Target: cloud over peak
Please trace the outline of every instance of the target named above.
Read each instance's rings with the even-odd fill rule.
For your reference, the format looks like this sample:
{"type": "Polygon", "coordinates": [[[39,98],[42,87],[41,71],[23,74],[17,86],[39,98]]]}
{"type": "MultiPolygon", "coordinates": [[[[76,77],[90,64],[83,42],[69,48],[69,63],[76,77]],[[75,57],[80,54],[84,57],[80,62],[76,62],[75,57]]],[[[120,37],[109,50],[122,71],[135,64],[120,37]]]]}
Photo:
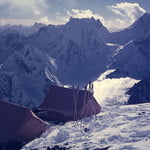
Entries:
{"type": "Polygon", "coordinates": [[[47,24],[62,24],[66,23],[69,19],[70,17],[77,18],[89,18],[93,17],[96,19],[100,19],[100,20],[110,31],[114,31],[122,29],[127,27],[130,25],[140,17],[146,12],[138,3],[123,2],[114,4],[110,6],[105,6],[108,12],[112,17],[110,18],[102,16],[102,15],[89,7],[83,9],[83,7],[77,7],[78,2],[80,1],[72,0],[65,0],[64,2],[61,0],[54,0],[56,1],[48,0],[0,0],[0,25],[8,23],[17,24],[32,24],[35,22],[41,22],[47,24]]]}
{"type": "Polygon", "coordinates": [[[70,17],[77,18],[88,18],[95,17],[93,18],[98,19],[102,21],[103,22],[104,22],[104,18],[98,14],[92,13],[94,12],[89,9],[85,10],[73,9],[71,11],[67,11],[67,15],[70,17]]]}
{"type": "Polygon", "coordinates": [[[70,16],[76,18],[89,18],[94,17],[96,19],[100,19],[100,20],[110,31],[114,31],[122,29],[127,27],[133,23],[146,12],[138,3],[137,3],[121,2],[123,3],[118,3],[114,5],[108,6],[106,7],[114,13],[114,17],[110,19],[106,18],[105,18],[102,16],[93,12],[93,11],[89,9],[85,10],[73,9],[71,11],[67,11],[68,16],[70,16]]]}
{"type": "Polygon", "coordinates": [[[138,18],[142,16],[146,11],[141,7],[140,6],[138,3],[134,3],[125,2],[121,3],[118,3],[114,5],[110,6],[107,7],[114,12],[114,13],[123,17],[130,18],[130,22],[131,20],[132,22],[136,20],[138,18]]]}

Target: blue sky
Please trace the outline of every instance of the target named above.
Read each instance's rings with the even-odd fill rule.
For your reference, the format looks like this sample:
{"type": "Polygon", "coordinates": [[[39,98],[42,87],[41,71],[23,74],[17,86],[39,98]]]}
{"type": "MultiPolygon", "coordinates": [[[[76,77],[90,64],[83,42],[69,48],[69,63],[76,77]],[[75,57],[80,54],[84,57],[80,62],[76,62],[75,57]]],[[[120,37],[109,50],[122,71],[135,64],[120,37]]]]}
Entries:
{"type": "Polygon", "coordinates": [[[116,30],[124,28],[130,25],[131,24],[142,15],[146,12],[150,12],[150,0],[0,0],[0,25],[3,25],[8,23],[11,24],[21,24],[30,25],[34,23],[35,22],[40,22],[48,24],[62,24],[66,23],[69,19],[71,17],[80,18],[89,17],[89,18],[93,16],[97,19],[100,19],[105,26],[110,30],[116,30]]]}

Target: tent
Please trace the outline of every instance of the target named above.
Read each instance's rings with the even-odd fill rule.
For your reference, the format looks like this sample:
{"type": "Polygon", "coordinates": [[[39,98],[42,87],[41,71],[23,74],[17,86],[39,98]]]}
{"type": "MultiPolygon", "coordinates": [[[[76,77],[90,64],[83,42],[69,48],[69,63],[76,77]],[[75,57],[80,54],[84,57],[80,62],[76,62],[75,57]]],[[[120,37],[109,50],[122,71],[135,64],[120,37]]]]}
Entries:
{"type": "Polygon", "coordinates": [[[39,112],[37,112],[37,115],[44,120],[51,121],[60,121],[65,122],[71,120],[78,120],[89,116],[98,114],[101,110],[101,108],[93,96],[92,92],[91,92],[87,90],[81,90],[73,88],[68,88],[60,87],[53,85],[52,84],[43,102],[39,107],[39,112]]]}
{"type": "Polygon", "coordinates": [[[39,119],[33,112],[28,109],[24,107],[18,106],[14,104],[0,100],[0,149],[3,149],[4,147],[8,147],[4,149],[18,149],[17,148],[18,145],[22,146],[23,142],[24,144],[26,143],[40,135],[40,134],[46,130],[47,123],[39,119]],[[13,145],[13,148],[12,147],[13,145]],[[15,146],[17,147],[14,147],[15,146]]]}

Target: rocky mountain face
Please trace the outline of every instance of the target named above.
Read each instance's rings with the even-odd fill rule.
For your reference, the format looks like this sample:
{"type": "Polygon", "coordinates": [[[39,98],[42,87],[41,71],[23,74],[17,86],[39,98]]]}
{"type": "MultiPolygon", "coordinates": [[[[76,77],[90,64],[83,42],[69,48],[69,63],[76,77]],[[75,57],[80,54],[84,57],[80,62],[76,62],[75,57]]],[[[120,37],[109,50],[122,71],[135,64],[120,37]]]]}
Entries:
{"type": "Polygon", "coordinates": [[[110,49],[110,46],[106,45],[105,38],[104,38],[108,33],[107,29],[103,26],[101,22],[92,18],[90,19],[75,19],[71,18],[69,22],[64,25],[58,26],[54,26],[50,25],[46,27],[41,28],[37,33],[29,37],[29,43],[33,44],[38,48],[44,51],[54,60],[56,68],[53,70],[55,75],[57,76],[62,83],[67,84],[80,84],[87,83],[91,80],[96,79],[99,75],[99,74],[105,70],[108,63],[109,56],[112,52],[112,49],[110,49]]]}
{"type": "Polygon", "coordinates": [[[135,104],[146,103],[150,103],[150,77],[142,80],[138,83],[133,86],[133,87],[126,93],[130,95],[130,97],[128,101],[128,104],[135,104]]]}
{"type": "Polygon", "coordinates": [[[116,36],[121,37],[118,39],[116,38],[119,43],[120,43],[118,48],[115,50],[113,55],[112,56],[112,63],[110,64],[110,68],[113,68],[117,70],[108,77],[112,77],[119,78],[117,77],[127,76],[138,79],[143,79],[147,77],[149,77],[150,71],[149,67],[150,61],[149,57],[150,55],[150,31],[149,27],[150,23],[150,14],[145,14],[130,27],[129,28],[117,33],[114,33],[114,40],[116,36]],[[125,38],[126,42],[122,42],[121,40],[123,39],[124,40],[125,38]],[[121,44],[124,43],[126,44],[121,44]],[[119,40],[120,38],[120,42],[119,40]]]}
{"type": "Polygon", "coordinates": [[[108,41],[111,43],[116,43],[124,45],[125,44],[132,40],[134,41],[135,40],[141,40],[147,36],[150,32],[150,27],[149,29],[150,21],[150,15],[149,13],[145,13],[144,15],[140,17],[137,21],[130,26],[128,28],[118,32],[111,33],[109,37],[108,36],[108,41]]]}
{"type": "Polygon", "coordinates": [[[2,64],[10,55],[14,53],[14,51],[17,51],[15,50],[20,51],[22,48],[23,50],[24,45],[25,45],[24,41],[24,37],[18,33],[14,31],[8,30],[3,30],[5,31],[1,31],[0,34],[0,64],[2,64]]]}
{"type": "Polygon", "coordinates": [[[49,62],[48,64],[48,59],[46,55],[33,46],[29,45],[26,45],[22,50],[18,52],[16,51],[11,55],[6,60],[1,66],[0,71],[1,81],[0,92],[1,90],[0,97],[3,99],[22,105],[30,107],[37,106],[41,103],[46,93],[51,82],[47,78],[45,72],[45,68],[51,67],[50,66],[49,62]]]}
{"type": "Polygon", "coordinates": [[[109,33],[100,21],[93,18],[89,19],[77,19],[71,18],[69,22],[64,25],[57,26],[49,25],[40,27],[40,25],[33,31],[36,33],[30,32],[33,30],[28,30],[27,34],[23,34],[21,30],[15,30],[11,28],[5,28],[0,30],[0,98],[5,100],[14,102],[18,104],[30,107],[36,107],[42,102],[47,91],[51,83],[65,85],[63,84],[76,85],[84,85],[94,80],[102,73],[109,69],[113,69],[117,70],[107,77],[115,78],[124,77],[130,77],[141,80],[149,76],[150,72],[149,66],[150,62],[150,41],[150,31],[149,27],[150,23],[150,14],[145,14],[131,26],[123,31],[115,33],[109,33]]]}
{"type": "Polygon", "coordinates": [[[112,55],[113,59],[112,64],[111,63],[110,68],[115,68],[116,70],[115,72],[110,75],[110,77],[114,77],[116,78],[124,76],[128,76],[137,79],[143,79],[149,76],[150,75],[150,71],[149,67],[150,63],[150,35],[147,35],[146,37],[141,40],[138,41],[138,40],[133,41],[133,40],[129,42],[123,46],[119,49],[115,50],[115,52],[113,56],[112,55]]]}
{"type": "Polygon", "coordinates": [[[108,76],[108,77],[113,78],[128,77],[126,76],[131,77],[135,79],[142,80],[132,88],[130,89],[128,93],[130,96],[128,103],[131,104],[135,104],[139,103],[150,102],[149,99],[149,85],[150,67],[149,69],[150,61],[150,27],[149,29],[150,21],[150,14],[146,13],[140,18],[132,25],[128,28],[120,32],[114,33],[113,32],[111,36],[115,37],[114,38],[114,42],[119,43],[119,47],[115,50],[113,55],[112,56],[112,62],[109,66],[109,67],[117,70],[108,76]]]}
{"type": "Polygon", "coordinates": [[[108,57],[113,48],[110,49],[108,45],[106,45],[104,41],[104,36],[109,33],[106,28],[101,24],[101,22],[92,18],[93,19],[71,19],[67,24],[60,26],[53,26],[51,25],[40,28],[38,32],[30,36],[25,36],[18,32],[11,29],[5,29],[1,31],[1,39],[0,51],[1,55],[0,60],[0,77],[1,75],[0,98],[5,100],[29,107],[35,107],[40,105],[51,83],[58,84],[62,84],[66,83],[71,84],[82,84],[87,83],[97,77],[100,73],[104,71],[108,62],[108,57]]]}

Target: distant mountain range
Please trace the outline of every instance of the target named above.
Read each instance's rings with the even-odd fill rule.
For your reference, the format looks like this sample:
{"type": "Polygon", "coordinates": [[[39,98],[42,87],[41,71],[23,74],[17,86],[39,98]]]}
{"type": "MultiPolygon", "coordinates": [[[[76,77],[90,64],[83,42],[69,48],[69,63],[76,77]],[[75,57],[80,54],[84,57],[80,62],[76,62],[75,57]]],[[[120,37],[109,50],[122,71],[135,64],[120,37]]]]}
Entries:
{"type": "Polygon", "coordinates": [[[45,24],[39,23],[35,23],[35,24],[31,26],[17,25],[11,25],[9,24],[4,26],[0,26],[0,31],[5,31],[6,33],[10,31],[10,32],[14,31],[19,32],[19,34],[26,36],[28,36],[34,34],[36,32],[42,27],[47,26],[45,24]]]}
{"type": "Polygon", "coordinates": [[[120,32],[110,33],[103,25],[100,21],[93,18],[89,19],[77,19],[71,18],[69,22],[64,25],[55,26],[51,25],[36,24],[32,27],[16,26],[8,26],[0,27],[0,98],[5,100],[14,102],[18,104],[30,107],[37,107],[42,101],[51,83],[58,84],[80,85],[84,85],[91,81],[95,80],[99,75],[109,69],[113,69],[117,70],[108,76],[110,78],[126,77],[127,76],[141,80],[150,76],[150,71],[149,67],[150,63],[150,27],[150,14],[146,13],[128,28],[120,32]]]}

